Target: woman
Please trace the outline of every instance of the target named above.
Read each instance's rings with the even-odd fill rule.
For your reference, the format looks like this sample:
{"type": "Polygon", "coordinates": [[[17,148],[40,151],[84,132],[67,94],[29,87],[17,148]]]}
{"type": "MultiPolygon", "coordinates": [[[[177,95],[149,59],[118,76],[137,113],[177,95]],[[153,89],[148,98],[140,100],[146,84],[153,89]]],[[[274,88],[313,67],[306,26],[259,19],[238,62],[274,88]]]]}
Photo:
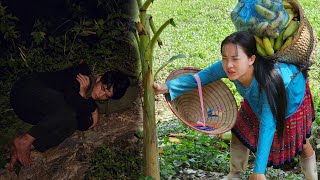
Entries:
{"type": "MultiPolygon", "coordinates": [[[[241,95],[244,99],[241,103],[241,107],[238,112],[236,124],[232,130],[232,137],[230,149],[231,158],[230,161],[230,172],[226,179],[240,179],[240,173],[246,169],[250,150],[256,154],[253,173],[249,179],[265,179],[264,174],[267,166],[281,167],[286,163],[290,163],[296,155],[300,155],[300,162],[306,179],[317,179],[316,160],[314,151],[308,140],[311,134],[311,130],[312,122],[315,118],[315,112],[310,91],[306,77],[306,72],[302,73],[297,67],[291,64],[267,61],[257,53],[255,40],[252,34],[247,31],[241,31],[232,34],[224,39],[221,45],[221,49],[222,59],[214,64],[198,73],[203,86],[204,85],[222,78],[228,78],[233,82],[241,95]]],[[[170,81],[165,84],[154,84],[155,94],[160,94],[169,93],[172,100],[186,92],[198,87],[196,81],[191,74],[170,81]]]]}
{"type": "Polygon", "coordinates": [[[54,146],[58,145],[65,139],[74,133],[77,129],[83,131],[95,127],[99,118],[99,113],[95,101],[111,99],[118,99],[123,96],[130,84],[129,79],[126,75],[120,72],[112,71],[105,72],[102,76],[98,76],[94,77],[86,63],[82,63],[77,66],[68,68],[57,72],[38,72],[22,78],[15,83],[10,94],[10,101],[13,109],[20,119],[33,125],[29,132],[21,136],[15,137],[13,142],[11,160],[9,167],[12,171],[16,162],[20,161],[23,166],[29,167],[31,164],[30,154],[32,144],[36,150],[43,152],[54,146]]]}

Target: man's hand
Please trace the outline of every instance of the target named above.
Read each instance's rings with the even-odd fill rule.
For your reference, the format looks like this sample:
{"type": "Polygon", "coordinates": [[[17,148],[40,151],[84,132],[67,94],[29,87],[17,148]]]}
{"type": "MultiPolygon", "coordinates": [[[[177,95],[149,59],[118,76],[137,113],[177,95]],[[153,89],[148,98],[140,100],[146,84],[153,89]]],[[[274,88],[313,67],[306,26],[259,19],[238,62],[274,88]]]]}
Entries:
{"type": "Polygon", "coordinates": [[[93,128],[94,130],[98,122],[99,118],[99,113],[97,108],[92,114],[92,118],[93,122],[91,126],[90,125],[89,129],[93,128]]]}
{"type": "Polygon", "coordinates": [[[266,178],[264,174],[259,174],[253,173],[249,178],[249,180],[266,180],[266,178]]]}
{"type": "Polygon", "coordinates": [[[80,90],[79,94],[83,97],[85,98],[86,94],[87,91],[90,84],[90,78],[87,76],[80,74],[78,74],[76,78],[77,80],[80,84],[80,90]]]}
{"type": "Polygon", "coordinates": [[[168,88],[166,84],[162,84],[154,83],[153,86],[154,91],[155,95],[164,94],[168,93],[168,91],[169,93],[168,88]]]}

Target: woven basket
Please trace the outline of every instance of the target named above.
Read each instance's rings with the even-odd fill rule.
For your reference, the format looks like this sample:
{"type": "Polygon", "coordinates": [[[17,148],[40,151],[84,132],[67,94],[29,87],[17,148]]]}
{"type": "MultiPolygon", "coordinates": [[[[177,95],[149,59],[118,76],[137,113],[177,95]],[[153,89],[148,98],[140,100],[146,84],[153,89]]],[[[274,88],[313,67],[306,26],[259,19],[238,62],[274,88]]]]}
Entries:
{"type": "Polygon", "coordinates": [[[293,40],[291,44],[286,48],[282,50],[277,51],[275,54],[266,57],[267,60],[275,60],[288,63],[295,64],[301,67],[308,67],[312,65],[314,63],[317,44],[317,36],[315,32],[312,28],[309,22],[305,16],[305,14],[302,8],[302,7],[297,0],[290,0],[289,2],[292,6],[295,10],[296,9],[299,14],[300,21],[300,25],[296,35],[295,35],[293,40]]]}
{"type": "MultiPolygon", "coordinates": [[[[202,87],[204,108],[206,122],[206,126],[212,127],[212,129],[207,129],[205,130],[197,128],[197,122],[201,119],[202,115],[198,91],[198,89],[188,92],[178,97],[172,101],[169,101],[168,97],[166,97],[166,101],[168,105],[174,114],[182,121],[188,126],[194,129],[203,133],[210,134],[221,134],[225,132],[230,130],[234,125],[236,120],[237,112],[237,105],[233,95],[230,90],[223,81],[219,80],[202,87]],[[212,112],[217,112],[213,114],[212,112]]],[[[191,67],[184,67],[186,68],[181,68],[174,71],[168,76],[166,81],[168,81],[184,75],[190,74],[194,74],[201,70],[197,68],[191,67]]]]}

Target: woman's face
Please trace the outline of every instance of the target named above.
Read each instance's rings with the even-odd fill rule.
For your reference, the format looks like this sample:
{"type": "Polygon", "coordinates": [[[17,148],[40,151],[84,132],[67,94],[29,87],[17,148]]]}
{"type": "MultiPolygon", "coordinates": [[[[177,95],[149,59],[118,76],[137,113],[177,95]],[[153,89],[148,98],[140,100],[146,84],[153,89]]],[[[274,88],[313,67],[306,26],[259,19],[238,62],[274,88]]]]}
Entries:
{"type": "Polygon", "coordinates": [[[113,95],[113,86],[109,87],[109,88],[100,81],[100,77],[98,77],[96,82],[95,86],[94,86],[92,91],[91,94],[92,99],[97,100],[106,100],[112,97],[113,95]]]}
{"type": "Polygon", "coordinates": [[[223,46],[222,52],[222,64],[225,72],[230,80],[237,80],[241,82],[243,84],[247,84],[247,82],[252,80],[253,74],[253,64],[255,60],[255,55],[248,57],[242,48],[238,45],[232,44],[233,43],[228,43],[223,46]]]}

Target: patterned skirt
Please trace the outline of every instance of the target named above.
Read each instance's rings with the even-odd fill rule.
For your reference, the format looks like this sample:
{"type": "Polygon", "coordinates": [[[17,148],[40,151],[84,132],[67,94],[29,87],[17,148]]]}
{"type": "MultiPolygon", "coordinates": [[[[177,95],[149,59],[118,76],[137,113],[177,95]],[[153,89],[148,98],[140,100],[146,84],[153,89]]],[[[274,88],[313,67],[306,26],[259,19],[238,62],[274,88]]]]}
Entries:
{"type": "MultiPolygon", "coordinates": [[[[284,132],[282,141],[279,142],[277,132],[276,130],[275,134],[269,156],[268,161],[268,167],[272,166],[275,168],[281,168],[284,164],[291,163],[298,154],[299,156],[302,152],[303,144],[306,144],[306,139],[310,137],[311,133],[312,123],[315,118],[315,111],[309,86],[307,81],[306,85],[306,89],[303,101],[295,113],[286,119],[284,132]]],[[[247,100],[242,100],[240,110],[238,111],[237,120],[235,125],[232,130],[232,131],[245,146],[249,148],[252,152],[256,152],[258,144],[259,132],[259,121],[252,110],[247,100]]]]}

